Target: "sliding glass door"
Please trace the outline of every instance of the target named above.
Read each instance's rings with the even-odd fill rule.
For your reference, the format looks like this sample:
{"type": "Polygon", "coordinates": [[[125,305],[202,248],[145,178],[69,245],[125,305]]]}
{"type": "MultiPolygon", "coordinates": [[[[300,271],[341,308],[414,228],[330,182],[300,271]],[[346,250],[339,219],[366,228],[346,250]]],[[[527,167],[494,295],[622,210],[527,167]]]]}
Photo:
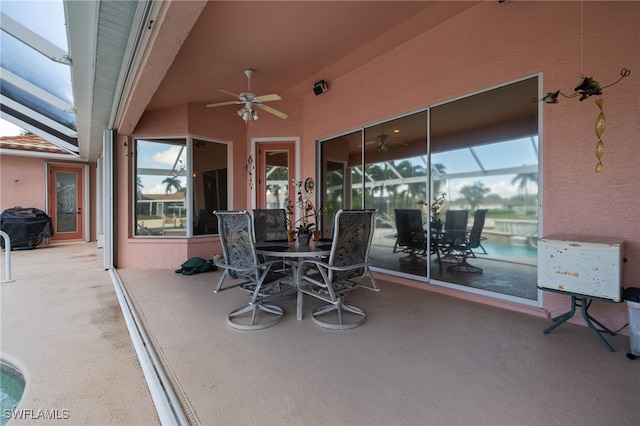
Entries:
{"type": "MultiPolygon", "coordinates": [[[[534,77],[499,87],[477,94],[427,108],[422,111],[364,127],[359,130],[321,142],[320,178],[322,205],[332,208],[373,208],[377,210],[376,228],[371,252],[377,269],[388,273],[475,292],[499,293],[502,297],[533,301],[537,299],[536,277],[538,213],[538,105],[530,101],[538,94],[538,78],[534,77]],[[464,217],[456,241],[448,241],[447,219],[455,215],[464,217]]],[[[331,236],[330,217],[325,219],[325,236],[331,236]]]]}

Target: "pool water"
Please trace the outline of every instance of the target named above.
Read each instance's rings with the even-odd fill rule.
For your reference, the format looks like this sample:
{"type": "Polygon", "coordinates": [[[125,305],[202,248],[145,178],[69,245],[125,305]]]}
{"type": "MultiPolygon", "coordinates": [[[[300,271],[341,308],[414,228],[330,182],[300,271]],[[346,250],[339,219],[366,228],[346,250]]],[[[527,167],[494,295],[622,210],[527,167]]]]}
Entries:
{"type": "MultiPolygon", "coordinates": [[[[484,240],[482,244],[488,254],[503,256],[507,256],[531,258],[537,258],[537,248],[527,244],[514,244],[499,242],[498,241],[484,240]]],[[[483,251],[479,248],[473,251],[480,254],[483,251]]]]}
{"type": "MultiPolygon", "coordinates": [[[[487,239],[482,241],[482,245],[489,255],[528,258],[537,258],[537,248],[527,243],[519,244],[514,244],[507,242],[487,239]]],[[[396,235],[392,233],[382,235],[383,238],[396,240],[396,235]]],[[[473,249],[476,254],[483,254],[481,248],[473,249]]]]}
{"type": "Polygon", "coordinates": [[[12,371],[16,369],[0,362],[0,426],[5,426],[9,421],[11,417],[11,411],[16,409],[24,391],[25,383],[23,379],[12,371]]]}

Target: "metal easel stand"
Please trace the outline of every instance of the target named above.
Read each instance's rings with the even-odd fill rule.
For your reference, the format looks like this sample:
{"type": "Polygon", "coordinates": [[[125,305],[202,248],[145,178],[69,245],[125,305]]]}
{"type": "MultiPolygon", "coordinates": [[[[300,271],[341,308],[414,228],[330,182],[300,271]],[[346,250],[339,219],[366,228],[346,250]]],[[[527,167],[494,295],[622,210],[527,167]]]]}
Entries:
{"type": "Polygon", "coordinates": [[[594,318],[588,313],[588,309],[592,301],[592,299],[588,297],[575,295],[571,295],[572,298],[570,311],[555,317],[551,320],[555,323],[543,331],[544,334],[547,334],[571,318],[575,314],[577,306],[581,308],[583,318],[589,327],[596,335],[610,352],[614,351],[613,347],[609,344],[602,334],[601,331],[605,332],[613,336],[616,334],[594,318]],[[594,323],[599,326],[603,330],[598,330],[594,325],[594,323]]]}

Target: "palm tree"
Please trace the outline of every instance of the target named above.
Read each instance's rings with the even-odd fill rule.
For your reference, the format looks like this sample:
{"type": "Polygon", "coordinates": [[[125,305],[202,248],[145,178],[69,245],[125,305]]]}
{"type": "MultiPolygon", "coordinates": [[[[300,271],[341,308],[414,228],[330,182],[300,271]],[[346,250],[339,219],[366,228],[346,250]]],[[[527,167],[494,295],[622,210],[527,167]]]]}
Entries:
{"type": "Polygon", "coordinates": [[[523,192],[527,197],[528,193],[528,184],[529,182],[533,183],[537,185],[538,183],[538,172],[533,172],[531,173],[519,173],[512,179],[511,183],[513,184],[518,183],[518,191],[523,192]]]}
{"type": "MultiPolygon", "coordinates": [[[[437,175],[442,176],[446,175],[446,166],[441,163],[435,163],[431,165],[431,175],[437,175]]],[[[442,193],[446,183],[446,179],[439,179],[437,180],[433,180],[433,194],[438,194],[442,193]]]]}
{"type": "Polygon", "coordinates": [[[367,188],[365,194],[365,201],[367,204],[372,206],[372,201],[376,199],[375,195],[378,191],[381,195],[383,186],[377,185],[378,182],[384,183],[386,174],[386,167],[387,166],[383,167],[382,163],[374,163],[376,164],[367,165],[364,170],[365,174],[364,181],[369,181],[371,180],[376,183],[376,184],[372,186],[367,188]]]}
{"type": "Polygon", "coordinates": [[[143,195],[142,188],[145,186],[142,184],[141,177],[139,176],[137,176],[136,181],[136,199],[140,200],[143,199],[143,195]]]}
{"type": "Polygon", "coordinates": [[[176,192],[179,192],[182,188],[179,178],[176,176],[172,176],[165,178],[162,182],[162,184],[166,184],[166,191],[165,189],[166,194],[167,194],[171,193],[171,189],[174,188],[176,192]]]}
{"type": "Polygon", "coordinates": [[[527,203],[529,199],[529,183],[538,184],[538,172],[532,172],[530,173],[519,173],[512,179],[511,183],[513,184],[518,183],[518,191],[523,193],[525,212],[527,211],[527,203]]]}

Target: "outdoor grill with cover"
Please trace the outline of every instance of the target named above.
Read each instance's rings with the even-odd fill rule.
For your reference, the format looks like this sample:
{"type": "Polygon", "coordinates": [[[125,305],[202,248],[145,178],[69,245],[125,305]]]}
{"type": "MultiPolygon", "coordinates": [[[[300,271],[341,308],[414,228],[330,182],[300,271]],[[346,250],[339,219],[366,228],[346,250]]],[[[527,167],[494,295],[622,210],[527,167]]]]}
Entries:
{"type": "MultiPolygon", "coordinates": [[[[50,238],[54,235],[52,220],[45,212],[36,208],[23,208],[19,206],[3,211],[0,215],[0,229],[9,235],[12,249],[31,249],[36,247],[45,238],[50,238]]],[[[4,239],[2,239],[2,246],[4,249],[4,239]]]]}

